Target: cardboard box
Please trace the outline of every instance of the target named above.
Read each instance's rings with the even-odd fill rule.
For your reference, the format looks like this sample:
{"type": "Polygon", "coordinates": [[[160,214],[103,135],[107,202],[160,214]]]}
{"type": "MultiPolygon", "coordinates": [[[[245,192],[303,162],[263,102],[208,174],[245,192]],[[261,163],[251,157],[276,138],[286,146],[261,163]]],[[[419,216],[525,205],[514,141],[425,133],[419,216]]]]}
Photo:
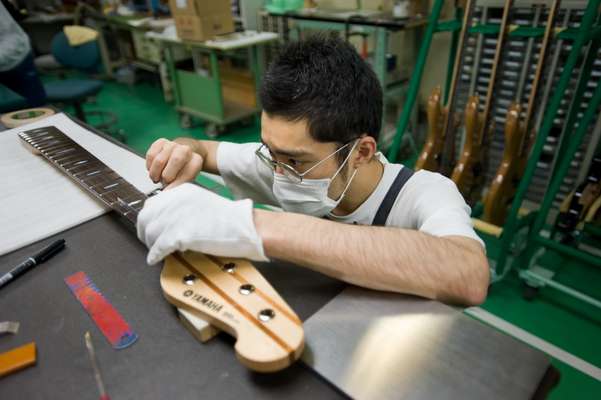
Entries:
{"type": "Polygon", "coordinates": [[[233,32],[234,30],[234,24],[230,14],[226,15],[227,14],[199,17],[194,15],[175,15],[174,18],[178,37],[183,40],[196,41],[204,41],[212,39],[217,35],[233,32]]]}
{"type": "Polygon", "coordinates": [[[172,15],[190,15],[203,16],[228,13],[231,14],[231,2],[228,0],[169,0],[169,5],[172,15]]]}
{"type": "Polygon", "coordinates": [[[257,107],[256,90],[254,78],[251,72],[247,69],[236,68],[231,66],[227,63],[220,63],[220,76],[224,101],[241,105],[246,108],[253,108],[257,107]]]}
{"type": "Polygon", "coordinates": [[[214,36],[233,32],[235,30],[230,1],[224,0],[170,0],[169,3],[172,15],[174,19],[178,36],[180,39],[194,41],[204,41],[212,39],[214,36]]]}

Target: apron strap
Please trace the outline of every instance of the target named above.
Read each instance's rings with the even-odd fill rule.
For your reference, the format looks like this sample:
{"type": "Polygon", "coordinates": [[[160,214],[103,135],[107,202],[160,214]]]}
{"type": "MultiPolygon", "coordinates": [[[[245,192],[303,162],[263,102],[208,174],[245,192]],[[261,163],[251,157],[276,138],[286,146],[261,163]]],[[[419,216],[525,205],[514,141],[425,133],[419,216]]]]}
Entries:
{"type": "Polygon", "coordinates": [[[415,173],[410,168],[402,167],[385,196],[373,220],[372,225],[375,226],[384,226],[391,210],[401,190],[406,183],[412,176],[415,173]]]}

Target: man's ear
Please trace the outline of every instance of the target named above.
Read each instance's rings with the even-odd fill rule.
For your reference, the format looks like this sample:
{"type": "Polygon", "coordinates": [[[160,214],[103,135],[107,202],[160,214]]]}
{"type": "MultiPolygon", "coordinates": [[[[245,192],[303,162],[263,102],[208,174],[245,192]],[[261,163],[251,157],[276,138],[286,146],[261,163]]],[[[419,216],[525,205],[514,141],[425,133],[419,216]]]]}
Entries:
{"type": "Polygon", "coordinates": [[[356,146],[355,151],[356,154],[353,159],[353,168],[357,168],[370,162],[376,152],[377,148],[377,142],[372,136],[364,135],[360,139],[356,146]]]}

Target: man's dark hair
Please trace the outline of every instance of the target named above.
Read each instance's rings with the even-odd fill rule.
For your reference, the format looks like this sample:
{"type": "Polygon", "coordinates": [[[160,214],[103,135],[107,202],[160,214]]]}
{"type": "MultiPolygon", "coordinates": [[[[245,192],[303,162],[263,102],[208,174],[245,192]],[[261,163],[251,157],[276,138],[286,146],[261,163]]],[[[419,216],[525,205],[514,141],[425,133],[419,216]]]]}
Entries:
{"type": "Polygon", "coordinates": [[[306,120],[310,135],[319,142],[337,142],[341,144],[347,143],[365,133],[377,140],[380,132],[382,113],[382,89],[375,74],[367,63],[360,58],[353,46],[337,37],[318,34],[305,39],[287,44],[268,68],[262,82],[260,97],[263,109],[270,117],[279,117],[292,121],[306,120]]]}

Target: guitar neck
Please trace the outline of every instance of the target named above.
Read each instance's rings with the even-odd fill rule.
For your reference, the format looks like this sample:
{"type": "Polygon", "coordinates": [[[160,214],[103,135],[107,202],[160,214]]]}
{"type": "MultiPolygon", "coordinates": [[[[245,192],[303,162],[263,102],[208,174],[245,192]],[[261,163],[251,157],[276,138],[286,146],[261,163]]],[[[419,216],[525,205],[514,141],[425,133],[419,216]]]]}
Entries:
{"type": "Polygon", "coordinates": [[[55,166],[102,203],[117,212],[134,225],[147,197],[144,193],[140,191],[104,163],[74,141],[63,132],[53,126],[49,126],[25,131],[19,134],[21,138],[55,166]]]}
{"type": "Polygon", "coordinates": [[[536,98],[537,98],[539,84],[542,79],[542,74],[544,69],[546,56],[554,26],[555,19],[559,6],[560,0],[554,0],[547,18],[545,31],[542,42],[534,78],[533,80],[525,117],[524,128],[528,134],[524,136],[524,141],[521,145],[520,150],[520,155],[524,156],[529,150],[530,145],[534,137],[533,133],[530,129],[530,124],[534,111],[536,98]]]}
{"type": "Polygon", "coordinates": [[[494,58],[493,61],[491,75],[489,79],[486,98],[485,99],[484,108],[481,119],[482,119],[482,123],[480,127],[479,137],[480,145],[486,136],[485,131],[487,129],[490,112],[492,105],[492,100],[498,67],[500,62],[505,40],[510,11],[514,0],[506,0],[503,11],[499,34],[497,40],[494,58]]]}
{"type": "MultiPolygon", "coordinates": [[[[535,37],[528,37],[527,43],[519,76],[519,80],[517,86],[515,96],[515,103],[520,104],[524,93],[533,58],[533,50],[535,43],[535,37]]],[[[535,29],[539,27],[541,20],[541,16],[544,10],[544,5],[534,6],[534,16],[532,22],[531,27],[535,29]]]]}
{"type": "MultiPolygon", "coordinates": [[[[467,0],[465,7],[465,11],[462,23],[462,29],[460,34],[455,57],[453,69],[453,75],[449,92],[447,95],[447,107],[449,111],[454,107],[455,99],[455,94],[460,74],[461,74],[461,65],[466,45],[466,40],[473,11],[474,5],[472,0],[467,0]]],[[[445,127],[448,125],[449,117],[446,118],[445,127]]]]}
{"type": "Polygon", "coordinates": [[[473,11],[475,2],[472,0],[466,0],[464,16],[456,54],[454,64],[453,75],[449,92],[447,95],[448,99],[446,107],[446,117],[443,126],[443,133],[444,143],[443,158],[441,162],[443,169],[448,169],[453,162],[454,137],[451,136],[454,128],[454,115],[453,111],[455,107],[456,96],[455,95],[460,74],[462,61],[466,45],[466,40],[473,11]]]}

